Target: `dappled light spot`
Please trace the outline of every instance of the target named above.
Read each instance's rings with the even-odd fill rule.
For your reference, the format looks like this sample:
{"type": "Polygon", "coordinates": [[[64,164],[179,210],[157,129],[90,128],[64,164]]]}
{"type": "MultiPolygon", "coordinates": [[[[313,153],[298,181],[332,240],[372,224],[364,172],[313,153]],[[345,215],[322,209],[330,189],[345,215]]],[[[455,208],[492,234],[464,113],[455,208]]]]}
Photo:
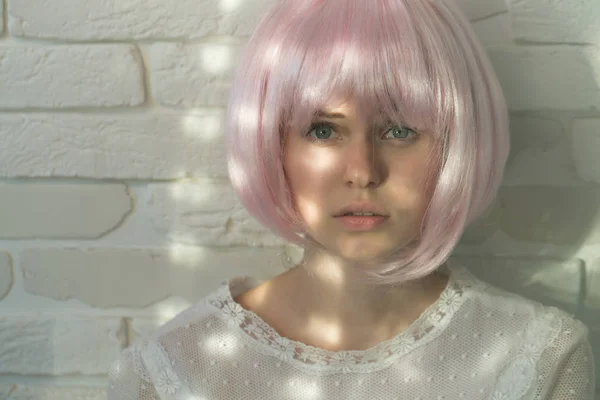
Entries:
{"type": "Polygon", "coordinates": [[[232,356],[237,353],[241,346],[239,341],[233,333],[225,333],[218,335],[213,335],[207,338],[204,344],[204,347],[208,353],[212,356],[232,356]]]}
{"type": "Polygon", "coordinates": [[[245,106],[241,106],[237,113],[237,119],[239,123],[241,129],[252,129],[258,125],[259,121],[257,113],[256,114],[252,108],[245,106]]]}
{"type": "Polygon", "coordinates": [[[207,202],[213,194],[211,190],[205,185],[200,186],[192,184],[187,184],[183,183],[172,185],[171,190],[172,198],[178,201],[184,201],[190,204],[196,204],[199,206],[207,202]]]}
{"type": "Polygon", "coordinates": [[[317,382],[307,380],[306,378],[300,377],[294,377],[289,380],[286,386],[289,395],[285,398],[308,400],[314,400],[322,398],[322,391],[317,382]]]}
{"type": "Polygon", "coordinates": [[[321,214],[319,209],[317,205],[313,202],[304,201],[301,197],[297,197],[298,204],[302,204],[301,208],[303,211],[303,217],[306,221],[309,226],[313,226],[321,221],[321,214]]]}
{"type": "Polygon", "coordinates": [[[172,319],[188,307],[189,307],[190,303],[184,302],[181,304],[166,304],[157,306],[157,311],[155,315],[155,318],[160,325],[164,324],[172,319]]]}
{"type": "Polygon", "coordinates": [[[357,48],[351,47],[346,49],[342,46],[340,46],[340,50],[344,51],[342,70],[342,73],[349,73],[356,70],[360,68],[361,61],[361,57],[357,48]]]}
{"type": "Polygon", "coordinates": [[[263,64],[267,67],[274,67],[277,63],[279,60],[280,45],[276,44],[271,44],[266,50],[262,59],[263,64]]]}
{"type": "Polygon", "coordinates": [[[343,267],[335,264],[332,264],[325,267],[320,271],[319,276],[325,281],[334,287],[339,287],[340,291],[344,289],[344,285],[346,282],[346,272],[343,267]]]}
{"type": "Polygon", "coordinates": [[[342,336],[342,332],[339,323],[334,323],[329,320],[329,318],[324,318],[313,316],[307,322],[307,332],[314,332],[318,333],[318,336],[322,338],[323,341],[329,344],[334,346],[339,344],[341,340],[342,336]]]}
{"type": "Polygon", "coordinates": [[[202,64],[204,71],[217,75],[223,73],[231,68],[233,60],[232,47],[218,44],[211,44],[203,47],[201,56],[202,60],[202,64]]]}
{"type": "Polygon", "coordinates": [[[169,250],[169,254],[172,262],[175,264],[187,267],[194,267],[200,264],[205,257],[206,251],[202,248],[194,246],[188,246],[181,244],[176,243],[170,246],[169,250]]]}
{"type": "Polygon", "coordinates": [[[221,136],[223,129],[223,120],[221,115],[215,113],[214,115],[200,115],[190,114],[182,118],[182,129],[187,137],[205,140],[216,140],[221,136]]]}
{"type": "Polygon", "coordinates": [[[232,161],[232,166],[230,169],[231,179],[233,183],[241,185],[247,182],[248,182],[248,175],[242,167],[238,165],[235,161],[232,161]]]}
{"type": "Polygon", "coordinates": [[[243,0],[220,0],[219,7],[221,11],[226,12],[231,12],[235,11],[240,8],[241,4],[242,4],[243,0]]]}

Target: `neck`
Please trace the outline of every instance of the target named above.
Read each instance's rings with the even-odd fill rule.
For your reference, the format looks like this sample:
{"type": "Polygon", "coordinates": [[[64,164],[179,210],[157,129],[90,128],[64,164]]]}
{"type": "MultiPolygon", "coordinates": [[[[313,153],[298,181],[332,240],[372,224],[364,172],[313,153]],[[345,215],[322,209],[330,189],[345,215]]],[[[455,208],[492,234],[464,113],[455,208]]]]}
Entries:
{"type": "Polygon", "coordinates": [[[286,331],[286,324],[293,328],[284,333],[289,338],[306,343],[312,341],[316,347],[335,349],[365,349],[395,336],[412,324],[428,306],[438,299],[447,282],[447,277],[437,274],[433,274],[419,280],[400,285],[381,286],[365,283],[359,268],[350,266],[342,260],[323,253],[308,253],[300,265],[275,278],[272,282],[271,288],[281,310],[281,314],[276,317],[281,330],[286,331]]]}

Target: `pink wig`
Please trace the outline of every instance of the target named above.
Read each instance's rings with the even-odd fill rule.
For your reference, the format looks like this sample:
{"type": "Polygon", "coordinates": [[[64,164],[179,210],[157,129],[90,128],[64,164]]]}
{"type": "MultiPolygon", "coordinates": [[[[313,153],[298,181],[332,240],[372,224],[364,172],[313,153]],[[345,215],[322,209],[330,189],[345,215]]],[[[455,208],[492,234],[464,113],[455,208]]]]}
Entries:
{"type": "Polygon", "coordinates": [[[283,142],[288,131],[306,131],[315,112],[325,107],[333,99],[355,99],[371,116],[378,113],[404,125],[422,127],[437,134],[439,159],[430,203],[422,223],[421,233],[412,245],[397,250],[381,263],[365,270],[368,279],[381,284],[402,283],[423,277],[433,272],[448,258],[467,226],[490,206],[498,190],[509,150],[508,117],[504,96],[490,62],[467,20],[451,0],[280,0],[263,19],[246,47],[235,76],[228,109],[226,140],[229,174],[237,194],[251,215],[277,235],[300,246],[318,245],[303,232],[283,169],[283,142]]]}

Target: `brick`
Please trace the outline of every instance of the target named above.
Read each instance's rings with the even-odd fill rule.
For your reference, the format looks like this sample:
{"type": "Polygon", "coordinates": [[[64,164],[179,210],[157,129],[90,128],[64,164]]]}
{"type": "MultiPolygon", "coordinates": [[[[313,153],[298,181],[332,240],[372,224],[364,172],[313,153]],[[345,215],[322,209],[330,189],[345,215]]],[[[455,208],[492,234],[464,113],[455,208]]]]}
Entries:
{"type": "Polygon", "coordinates": [[[0,252],[0,300],[6,297],[12,286],[13,282],[12,261],[9,253],[5,252],[0,252]]]}
{"type": "Polygon", "coordinates": [[[171,296],[179,296],[190,302],[195,302],[214,289],[222,280],[232,276],[250,274],[260,279],[274,276],[282,271],[282,248],[246,249],[232,249],[188,248],[180,246],[174,246],[169,249],[125,249],[113,248],[91,249],[30,249],[23,251],[21,256],[25,291],[32,294],[61,300],[76,299],[95,307],[144,307],[163,300],[171,296]]]}
{"type": "Polygon", "coordinates": [[[507,98],[509,108],[513,110],[531,110],[546,109],[579,110],[596,109],[600,108],[600,81],[598,77],[596,60],[600,58],[600,52],[597,48],[587,47],[547,46],[538,47],[518,46],[495,46],[488,51],[507,98]]]}
{"type": "Polygon", "coordinates": [[[573,121],[572,134],[572,143],[573,157],[577,172],[583,180],[600,183],[600,164],[598,161],[598,149],[600,149],[600,119],[577,119],[573,121]]]}
{"type": "Polygon", "coordinates": [[[562,246],[579,246],[584,243],[589,244],[595,244],[600,243],[600,215],[598,211],[600,202],[600,188],[584,186],[578,187],[524,186],[502,187],[498,197],[502,213],[500,229],[511,238],[518,241],[544,243],[562,246]]]}
{"type": "Polygon", "coordinates": [[[90,318],[74,316],[56,316],[39,314],[18,316],[14,315],[0,316],[0,373],[29,375],[38,374],[58,375],[79,373],[89,375],[107,373],[111,364],[119,355],[125,340],[120,332],[123,328],[121,318],[90,318]]]}
{"type": "MultiPolygon", "coordinates": [[[[494,46],[510,44],[511,41],[510,20],[508,13],[504,13],[472,23],[472,26],[479,40],[480,40],[484,47],[489,48],[494,46]]],[[[479,2],[482,4],[487,4],[484,2],[479,2]]]]}
{"type": "Polygon", "coordinates": [[[39,0],[20,0],[9,3],[8,14],[9,28],[12,35],[37,38],[53,38],[76,41],[85,40],[172,39],[184,40],[216,35],[248,36],[273,0],[254,0],[250,2],[237,0],[174,0],[167,2],[160,0],[121,0],[117,2],[105,0],[62,0],[60,4],[60,12],[49,12],[48,7],[40,7],[39,0]]]}
{"type": "Polygon", "coordinates": [[[504,0],[488,0],[484,1],[478,0],[456,0],[456,2],[470,20],[476,20],[491,16],[503,12],[508,12],[508,7],[504,0]]]}
{"type": "Polygon", "coordinates": [[[284,241],[272,234],[249,215],[238,200],[229,182],[221,182],[205,180],[199,180],[194,182],[149,185],[149,198],[144,213],[148,215],[155,231],[174,242],[188,244],[222,246],[244,245],[255,246],[259,245],[274,246],[283,245],[284,241]]]}
{"type": "Polygon", "coordinates": [[[558,186],[563,185],[568,186],[581,182],[573,166],[572,152],[569,138],[565,133],[563,126],[559,121],[543,118],[512,115],[511,120],[511,153],[505,171],[503,184],[508,185],[549,185],[558,186]]]}
{"type": "Polygon", "coordinates": [[[598,35],[600,31],[600,3],[595,0],[580,0],[575,2],[567,0],[508,0],[512,3],[510,8],[513,34],[515,38],[531,41],[558,43],[600,43],[598,35]]]}
{"type": "MultiPolygon", "coordinates": [[[[588,270],[587,285],[587,295],[586,304],[587,308],[591,310],[596,315],[600,315],[600,257],[592,262],[588,270]]],[[[600,330],[600,318],[598,318],[598,330],[600,330]]]]}
{"type": "Polygon", "coordinates": [[[583,260],[577,259],[568,260],[540,257],[504,257],[470,256],[453,256],[452,258],[464,265],[476,276],[492,285],[542,303],[558,307],[568,312],[573,313],[577,312],[582,301],[583,289],[581,285],[582,277],[585,272],[583,260]]]}
{"type": "Polygon", "coordinates": [[[237,63],[240,52],[240,46],[228,44],[201,44],[189,45],[169,43],[159,43],[151,46],[149,51],[150,65],[150,73],[154,97],[161,105],[182,107],[217,106],[226,106],[231,85],[233,70],[237,63]]]}
{"type": "Polygon", "coordinates": [[[110,184],[0,184],[0,238],[20,239],[41,238],[99,238],[119,225],[132,208],[132,201],[127,192],[125,185],[110,184]]]}
{"type": "MultiPolygon", "coordinates": [[[[7,400],[36,400],[40,399],[47,400],[107,400],[106,388],[90,388],[77,386],[73,387],[58,385],[54,386],[39,384],[25,385],[19,384],[10,386],[14,389],[9,397],[0,397],[0,399],[7,400]]],[[[2,393],[1,388],[0,393],[2,393]]]]}
{"type": "MultiPolygon", "coordinates": [[[[0,74],[3,78],[1,87],[0,108],[10,109],[31,107],[42,108],[138,106],[144,102],[144,88],[141,58],[136,47],[129,45],[73,45],[69,46],[44,46],[40,47],[26,46],[0,48],[0,74]]],[[[47,17],[47,10],[36,5],[36,10],[43,10],[47,17]]]]}
{"type": "Polygon", "coordinates": [[[0,135],[3,141],[0,147],[0,177],[76,177],[132,179],[173,179],[197,176],[228,177],[222,140],[223,111],[206,110],[201,112],[181,114],[158,112],[140,115],[114,114],[101,115],[53,114],[40,113],[24,115],[0,114],[0,135]]]}

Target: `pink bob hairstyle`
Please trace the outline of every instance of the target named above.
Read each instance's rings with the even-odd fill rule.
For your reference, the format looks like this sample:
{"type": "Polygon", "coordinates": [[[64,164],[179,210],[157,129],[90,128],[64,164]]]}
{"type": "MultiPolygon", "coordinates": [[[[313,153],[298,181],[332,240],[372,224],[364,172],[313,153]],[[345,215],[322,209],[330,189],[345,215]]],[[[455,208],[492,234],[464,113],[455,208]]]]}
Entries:
{"type": "Polygon", "coordinates": [[[334,99],[354,99],[365,113],[382,115],[400,125],[423,127],[436,135],[437,153],[430,202],[422,222],[420,233],[411,245],[396,250],[384,260],[365,269],[366,279],[379,284],[398,284],[421,278],[433,272],[446,261],[468,225],[487,210],[495,198],[509,152],[508,113],[503,93],[486,53],[476,38],[468,20],[451,0],[279,0],[262,20],[244,51],[234,78],[227,112],[226,149],[230,179],[240,199],[251,215],[278,236],[301,247],[321,246],[303,232],[302,222],[295,209],[283,166],[283,152],[285,137],[288,132],[303,132],[309,127],[315,113],[334,99]]]}

